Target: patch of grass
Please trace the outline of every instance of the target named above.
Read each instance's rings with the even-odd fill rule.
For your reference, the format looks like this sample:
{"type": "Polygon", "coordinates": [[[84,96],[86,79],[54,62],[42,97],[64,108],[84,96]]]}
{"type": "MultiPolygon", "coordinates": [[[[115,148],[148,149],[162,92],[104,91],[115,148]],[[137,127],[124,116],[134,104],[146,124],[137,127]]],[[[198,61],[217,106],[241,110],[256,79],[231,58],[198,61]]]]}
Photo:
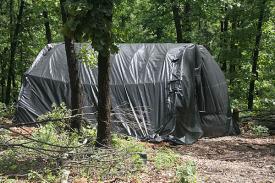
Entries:
{"type": "Polygon", "coordinates": [[[19,178],[23,178],[28,180],[28,181],[32,180],[32,182],[36,182],[41,180],[42,178],[46,180],[47,178],[48,182],[54,182],[50,177],[55,177],[56,179],[56,175],[54,176],[54,172],[56,173],[55,169],[56,167],[56,162],[52,159],[53,160],[47,159],[47,160],[40,157],[30,152],[29,153],[27,149],[19,148],[15,148],[17,149],[8,149],[2,152],[1,156],[0,157],[0,179],[2,178],[3,182],[11,182],[19,178]],[[36,176],[34,178],[34,174],[38,175],[39,173],[40,177],[36,176]],[[32,175],[31,177],[30,179],[30,175],[32,175]]]}
{"type": "Polygon", "coordinates": [[[28,174],[28,181],[33,182],[40,182],[51,183],[55,183],[58,178],[59,180],[59,176],[60,176],[58,173],[54,172],[50,169],[46,167],[42,172],[38,172],[34,170],[31,170],[28,174]]]}
{"type": "Polygon", "coordinates": [[[167,148],[161,148],[161,149],[157,151],[155,157],[153,158],[154,164],[158,170],[171,168],[176,166],[180,161],[180,155],[176,153],[172,150],[167,148]]]}
{"type": "Polygon", "coordinates": [[[112,143],[113,147],[121,150],[125,150],[130,153],[140,153],[145,151],[146,149],[145,145],[141,142],[137,141],[135,138],[121,135],[115,134],[113,134],[112,137],[112,143]]]}
{"type": "Polygon", "coordinates": [[[147,160],[147,150],[144,144],[138,141],[132,137],[126,137],[121,135],[113,134],[112,139],[112,144],[114,148],[120,151],[124,151],[128,153],[128,154],[132,154],[130,160],[130,162],[127,162],[132,164],[132,168],[136,171],[141,170],[142,166],[147,160]]]}

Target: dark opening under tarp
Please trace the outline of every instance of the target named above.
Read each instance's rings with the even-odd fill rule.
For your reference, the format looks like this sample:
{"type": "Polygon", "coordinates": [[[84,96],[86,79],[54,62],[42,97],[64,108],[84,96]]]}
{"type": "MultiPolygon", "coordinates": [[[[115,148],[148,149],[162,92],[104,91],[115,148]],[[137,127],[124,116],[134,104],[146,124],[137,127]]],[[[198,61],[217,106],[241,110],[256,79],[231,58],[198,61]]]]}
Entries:
{"type": "MultiPolygon", "coordinates": [[[[228,97],[226,81],[222,71],[209,53],[203,46],[191,44],[120,44],[118,53],[110,56],[111,65],[110,86],[111,90],[113,130],[120,133],[156,141],[169,140],[181,144],[189,144],[194,142],[202,136],[212,137],[236,134],[239,130],[237,124],[232,121],[228,97]]],[[[33,64],[24,75],[22,88],[20,92],[14,121],[18,123],[33,122],[39,116],[51,110],[52,104],[64,102],[69,106],[70,92],[69,79],[64,44],[52,44],[45,47],[39,54],[33,64]]],[[[96,111],[98,90],[97,85],[97,68],[90,67],[79,60],[80,76],[83,89],[83,99],[84,113],[91,113],[96,111]]],[[[75,49],[77,53],[84,44],[77,43],[75,49]]],[[[93,120],[94,116],[86,114],[86,118],[93,120]]]]}

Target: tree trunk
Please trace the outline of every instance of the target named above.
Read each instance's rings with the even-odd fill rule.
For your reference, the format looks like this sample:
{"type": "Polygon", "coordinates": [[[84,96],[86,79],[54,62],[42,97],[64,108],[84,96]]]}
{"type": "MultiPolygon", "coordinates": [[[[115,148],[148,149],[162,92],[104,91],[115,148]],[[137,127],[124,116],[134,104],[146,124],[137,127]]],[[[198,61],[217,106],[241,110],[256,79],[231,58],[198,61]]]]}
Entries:
{"type": "Polygon", "coordinates": [[[190,35],[192,30],[192,26],[190,18],[191,18],[191,5],[189,1],[187,0],[184,5],[184,9],[183,26],[184,40],[182,40],[186,43],[191,43],[191,35],[190,35]]]}
{"type": "Polygon", "coordinates": [[[2,7],[4,3],[4,0],[1,0],[0,3],[0,13],[2,11],[2,7]]]}
{"type": "Polygon", "coordinates": [[[176,31],[177,43],[182,43],[183,41],[182,30],[181,19],[179,13],[180,15],[179,10],[179,6],[177,0],[172,0],[172,7],[173,17],[175,25],[176,31]]]}
{"type": "Polygon", "coordinates": [[[10,61],[8,67],[8,76],[7,83],[6,94],[5,103],[8,104],[9,104],[11,95],[11,88],[12,80],[15,76],[14,75],[14,69],[15,55],[18,42],[18,36],[20,31],[21,25],[21,21],[23,16],[24,2],[25,4],[24,0],[21,0],[19,9],[19,13],[17,17],[17,22],[15,28],[14,33],[11,40],[10,53],[10,61]]]}
{"type": "Polygon", "coordinates": [[[227,52],[226,50],[228,46],[227,45],[227,37],[225,35],[227,34],[228,30],[228,22],[227,9],[227,5],[225,5],[223,9],[222,7],[222,12],[226,13],[225,14],[225,16],[224,20],[220,21],[221,31],[221,61],[222,66],[221,68],[224,73],[226,73],[227,69],[227,61],[226,56],[227,58],[226,54],[227,52]]]}
{"type": "Polygon", "coordinates": [[[104,43],[103,48],[100,52],[99,50],[98,63],[98,114],[97,118],[98,122],[97,135],[97,143],[96,145],[100,147],[104,146],[108,146],[111,145],[111,116],[110,118],[111,109],[110,88],[109,84],[110,62],[109,58],[110,56],[110,48],[112,44],[112,40],[111,33],[112,29],[112,25],[113,5],[114,7],[113,1],[106,0],[104,4],[108,5],[108,9],[107,11],[111,13],[105,15],[105,25],[106,25],[105,29],[102,33],[102,37],[104,37],[104,43]]]}
{"type": "MultiPolygon", "coordinates": [[[[230,83],[232,86],[234,80],[234,76],[236,63],[236,57],[240,56],[238,54],[238,50],[236,45],[235,44],[235,40],[234,36],[236,35],[233,35],[232,37],[231,35],[230,51],[231,54],[235,56],[230,60],[229,67],[229,71],[230,83]]],[[[237,21],[235,17],[234,17],[232,21],[232,34],[236,34],[235,33],[237,26],[237,21]]]]}
{"type": "Polygon", "coordinates": [[[259,6],[260,11],[258,20],[256,37],[255,46],[252,57],[252,68],[251,72],[252,74],[249,86],[248,97],[248,109],[251,110],[253,109],[253,105],[255,86],[255,80],[256,80],[258,76],[257,67],[257,63],[259,54],[260,44],[262,33],[262,28],[264,16],[266,5],[266,0],[262,0],[261,4],[259,6]]]}
{"type": "Polygon", "coordinates": [[[14,17],[13,12],[13,8],[14,4],[13,6],[13,0],[10,0],[9,7],[9,14],[10,20],[9,24],[10,34],[10,42],[12,42],[12,38],[14,33],[13,32],[13,17],[14,19],[13,15],[14,17]]]}
{"type": "Polygon", "coordinates": [[[4,102],[5,97],[5,93],[6,79],[6,64],[4,55],[6,55],[8,51],[7,47],[6,49],[5,47],[4,49],[0,56],[1,72],[0,85],[1,83],[1,92],[0,101],[3,102],[4,102]]]}
{"type": "Polygon", "coordinates": [[[111,120],[110,115],[111,109],[110,92],[109,81],[110,65],[109,58],[108,54],[106,55],[99,53],[98,60],[98,93],[99,91],[98,98],[98,125],[97,138],[98,146],[107,145],[107,146],[111,144],[111,120]]]}
{"type": "Polygon", "coordinates": [[[48,12],[47,10],[44,10],[43,13],[44,20],[45,32],[46,39],[48,44],[52,43],[52,39],[50,25],[49,23],[48,12]]]}
{"type": "MultiPolygon", "coordinates": [[[[71,122],[71,128],[73,129],[77,129],[79,133],[81,129],[81,112],[82,114],[81,105],[81,90],[79,74],[79,68],[74,47],[74,40],[66,35],[64,35],[65,47],[69,76],[70,82],[71,98],[70,102],[71,102],[72,115],[71,122]]],[[[67,21],[68,17],[66,12],[64,8],[64,2],[66,2],[66,0],[60,0],[60,5],[61,9],[62,21],[64,25],[67,21]]]]}
{"type": "Polygon", "coordinates": [[[163,32],[162,28],[158,27],[158,29],[157,27],[155,32],[156,38],[157,40],[161,40],[162,36],[163,36],[163,32]]]}

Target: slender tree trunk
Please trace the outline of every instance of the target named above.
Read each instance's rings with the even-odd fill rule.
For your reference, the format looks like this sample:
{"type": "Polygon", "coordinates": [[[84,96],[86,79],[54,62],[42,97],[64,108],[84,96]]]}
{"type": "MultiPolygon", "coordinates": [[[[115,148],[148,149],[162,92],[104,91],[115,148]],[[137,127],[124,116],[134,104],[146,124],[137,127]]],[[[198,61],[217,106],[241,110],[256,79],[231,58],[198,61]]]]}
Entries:
{"type": "Polygon", "coordinates": [[[20,63],[23,65],[20,65],[19,74],[21,76],[20,79],[20,87],[22,85],[22,81],[24,76],[25,66],[25,64],[23,58],[23,45],[21,42],[20,47],[20,63]]]}
{"type": "Polygon", "coordinates": [[[9,14],[10,20],[9,24],[10,34],[10,42],[12,42],[12,38],[14,33],[13,30],[13,8],[14,4],[13,6],[13,0],[10,0],[9,9],[9,14]]]}
{"type": "MultiPolygon", "coordinates": [[[[1,91],[2,95],[1,94],[2,98],[2,102],[5,102],[6,98],[6,93],[5,95],[7,87],[6,85],[7,81],[6,82],[8,74],[7,73],[7,68],[8,64],[7,62],[3,62],[3,65],[1,66],[2,72],[1,82],[2,88],[1,87],[2,93],[1,91]]],[[[13,33],[14,35],[13,28],[13,17],[14,19],[13,10],[13,0],[10,0],[9,3],[9,39],[10,43],[12,43],[13,33]]],[[[10,59],[10,50],[8,54],[8,55],[10,59]]],[[[7,50],[6,50],[3,55],[4,55],[7,50]]],[[[4,59],[8,60],[7,58],[4,59]]]]}
{"type": "Polygon", "coordinates": [[[189,1],[187,0],[184,5],[184,9],[183,26],[183,31],[184,37],[183,41],[186,43],[191,43],[191,35],[190,35],[192,30],[191,17],[191,5],[189,1]]]}
{"type": "Polygon", "coordinates": [[[183,42],[182,29],[181,20],[179,10],[179,6],[177,0],[172,0],[172,7],[173,17],[175,25],[176,31],[177,43],[181,43],[183,42]]]}
{"type": "MultiPolygon", "coordinates": [[[[79,131],[81,130],[81,112],[82,114],[81,105],[81,90],[79,74],[79,70],[78,62],[76,58],[76,55],[74,47],[74,40],[66,35],[64,35],[65,47],[66,52],[68,69],[70,81],[71,97],[71,102],[72,116],[74,116],[71,120],[71,128],[76,129],[79,131]]],[[[60,0],[60,5],[61,9],[62,21],[64,25],[67,21],[68,17],[66,12],[64,8],[64,2],[66,2],[66,0],[60,0]]]]}
{"type": "Polygon", "coordinates": [[[221,67],[222,71],[226,72],[225,71],[223,59],[223,45],[224,47],[223,40],[224,25],[224,21],[222,19],[220,22],[220,33],[221,31],[220,38],[220,52],[218,58],[218,60],[221,65],[221,67]]]}
{"type": "Polygon", "coordinates": [[[6,66],[5,55],[7,54],[8,50],[7,48],[4,48],[4,50],[1,54],[0,57],[1,73],[1,77],[0,81],[1,87],[1,96],[0,101],[3,102],[4,102],[5,97],[5,93],[6,79],[6,66]]]}
{"type": "Polygon", "coordinates": [[[163,31],[162,28],[158,27],[158,29],[157,27],[155,33],[157,40],[160,40],[161,39],[163,35],[163,31]]]}
{"type": "Polygon", "coordinates": [[[1,87],[0,94],[0,102],[3,102],[3,89],[5,85],[4,84],[3,80],[4,72],[5,68],[3,60],[4,60],[1,52],[0,57],[0,65],[1,67],[0,70],[1,68],[0,73],[0,78],[1,76],[0,81],[0,86],[1,84],[0,89],[1,87]]]}
{"type": "Polygon", "coordinates": [[[1,78],[0,82],[1,86],[1,92],[0,90],[1,94],[0,97],[0,102],[3,102],[5,95],[4,96],[5,87],[4,72],[5,68],[4,63],[2,58],[0,56],[1,61],[0,59],[1,69],[1,78]]]}
{"type": "Polygon", "coordinates": [[[255,86],[255,81],[258,77],[257,67],[257,63],[259,54],[260,44],[262,33],[262,28],[264,17],[265,10],[266,6],[266,0],[262,0],[261,4],[259,6],[260,11],[258,21],[256,37],[255,46],[252,57],[252,68],[251,72],[252,74],[249,86],[248,97],[248,109],[251,110],[253,109],[253,105],[255,86]]]}
{"type": "Polygon", "coordinates": [[[2,7],[4,3],[4,0],[1,0],[0,3],[0,12],[2,12],[2,7]]]}
{"type": "Polygon", "coordinates": [[[11,38],[10,55],[10,61],[8,67],[8,76],[7,83],[6,94],[5,103],[8,104],[9,104],[11,95],[11,86],[13,77],[15,77],[14,74],[15,74],[14,71],[15,67],[14,69],[15,55],[16,51],[18,42],[18,36],[20,31],[21,25],[21,21],[23,16],[24,2],[25,4],[24,0],[21,0],[20,2],[19,13],[17,17],[17,21],[12,39],[11,38]]]}
{"type": "Polygon", "coordinates": [[[227,5],[225,5],[224,8],[220,9],[225,13],[225,17],[224,20],[220,21],[221,39],[220,37],[221,43],[221,62],[222,66],[221,68],[224,73],[226,73],[227,69],[227,61],[226,57],[228,44],[227,39],[227,35],[226,37],[228,30],[228,22],[227,9],[227,5]]]}
{"type": "Polygon", "coordinates": [[[98,93],[99,91],[98,98],[98,113],[97,120],[98,118],[97,139],[97,146],[109,146],[111,143],[111,116],[110,118],[111,109],[110,88],[109,84],[110,78],[109,80],[110,68],[110,48],[112,44],[111,32],[112,30],[112,25],[113,5],[114,7],[113,1],[105,0],[105,3],[108,7],[108,12],[110,12],[110,14],[104,16],[105,20],[106,27],[104,31],[102,32],[104,39],[104,41],[103,50],[99,51],[98,62],[98,93]]]}
{"type": "MultiPolygon", "coordinates": [[[[230,50],[231,54],[236,55],[233,57],[234,58],[230,60],[229,67],[230,84],[233,84],[234,78],[235,69],[237,56],[239,56],[238,54],[238,50],[236,45],[235,44],[235,40],[234,35],[232,36],[231,37],[230,50]]],[[[232,34],[236,34],[235,33],[237,26],[237,21],[235,17],[234,16],[232,23],[232,34]]]]}
{"type": "Polygon", "coordinates": [[[16,64],[13,66],[14,73],[13,71],[12,78],[12,88],[17,89],[16,79],[16,75],[15,71],[17,67],[16,64]]]}
{"type": "Polygon", "coordinates": [[[52,39],[50,25],[48,16],[48,12],[49,11],[45,10],[43,12],[44,23],[45,29],[45,33],[46,39],[48,44],[52,43],[52,39]]]}
{"type": "Polygon", "coordinates": [[[202,24],[201,20],[202,22],[201,18],[198,18],[198,30],[200,33],[202,29],[202,25],[200,24],[202,24]]]}

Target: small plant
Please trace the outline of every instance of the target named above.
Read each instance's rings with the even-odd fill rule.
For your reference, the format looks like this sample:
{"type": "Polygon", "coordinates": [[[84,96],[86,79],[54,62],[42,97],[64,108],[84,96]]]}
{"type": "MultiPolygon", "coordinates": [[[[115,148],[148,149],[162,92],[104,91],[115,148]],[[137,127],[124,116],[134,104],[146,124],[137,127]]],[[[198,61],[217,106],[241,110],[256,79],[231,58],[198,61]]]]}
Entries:
{"type": "Polygon", "coordinates": [[[178,182],[181,183],[196,183],[197,181],[196,165],[194,161],[187,161],[184,166],[178,166],[176,171],[176,175],[178,178],[178,182]]]}
{"type": "MultiPolygon", "coordinates": [[[[48,143],[53,144],[65,146],[74,146],[78,145],[78,136],[77,134],[73,132],[69,133],[66,129],[69,129],[69,123],[68,119],[71,113],[71,112],[66,106],[64,103],[61,103],[60,106],[53,104],[52,109],[52,111],[40,116],[37,121],[48,120],[50,121],[45,124],[40,126],[40,128],[33,134],[33,138],[34,138],[39,141],[48,143]]],[[[41,145],[45,148],[46,148],[50,147],[46,144],[41,145]]]]}
{"type": "Polygon", "coordinates": [[[0,117],[9,118],[10,118],[14,115],[15,109],[15,108],[14,104],[7,106],[3,103],[0,102],[0,117]]]}
{"type": "Polygon", "coordinates": [[[117,148],[123,150],[125,150],[130,153],[133,152],[131,153],[137,152],[135,153],[140,153],[145,151],[145,147],[144,144],[140,143],[135,139],[132,137],[127,137],[127,139],[121,137],[121,135],[115,134],[113,134],[112,137],[112,145],[117,148]]]}
{"type": "Polygon", "coordinates": [[[251,129],[253,134],[255,134],[255,135],[260,137],[261,136],[268,136],[269,134],[269,129],[266,127],[261,125],[257,125],[256,124],[252,125],[251,129]]]}
{"type": "Polygon", "coordinates": [[[58,130],[63,130],[64,128],[69,127],[68,122],[69,122],[68,118],[70,117],[71,112],[66,106],[64,103],[61,103],[59,106],[54,103],[52,106],[52,111],[48,112],[47,113],[42,115],[38,117],[38,121],[49,120],[49,122],[54,121],[56,127],[60,129],[58,130]]]}
{"type": "Polygon", "coordinates": [[[28,174],[28,180],[33,182],[36,181],[34,182],[52,183],[56,182],[57,178],[58,180],[58,176],[56,173],[56,175],[49,169],[45,168],[43,171],[43,173],[40,173],[34,170],[31,170],[28,174]]]}
{"type": "Polygon", "coordinates": [[[142,167],[143,163],[147,161],[144,157],[142,159],[142,155],[147,153],[146,152],[146,150],[145,145],[137,141],[133,138],[131,137],[127,137],[127,139],[122,138],[120,135],[114,134],[113,133],[112,142],[113,145],[116,149],[127,152],[128,154],[132,154],[130,159],[128,160],[130,161],[129,163],[133,165],[133,169],[138,170],[140,170],[142,167]]]}
{"type": "Polygon", "coordinates": [[[157,169],[163,169],[175,167],[177,164],[177,162],[180,157],[180,156],[170,149],[164,148],[162,149],[160,149],[156,154],[156,155],[154,159],[154,163],[157,169]]]}

